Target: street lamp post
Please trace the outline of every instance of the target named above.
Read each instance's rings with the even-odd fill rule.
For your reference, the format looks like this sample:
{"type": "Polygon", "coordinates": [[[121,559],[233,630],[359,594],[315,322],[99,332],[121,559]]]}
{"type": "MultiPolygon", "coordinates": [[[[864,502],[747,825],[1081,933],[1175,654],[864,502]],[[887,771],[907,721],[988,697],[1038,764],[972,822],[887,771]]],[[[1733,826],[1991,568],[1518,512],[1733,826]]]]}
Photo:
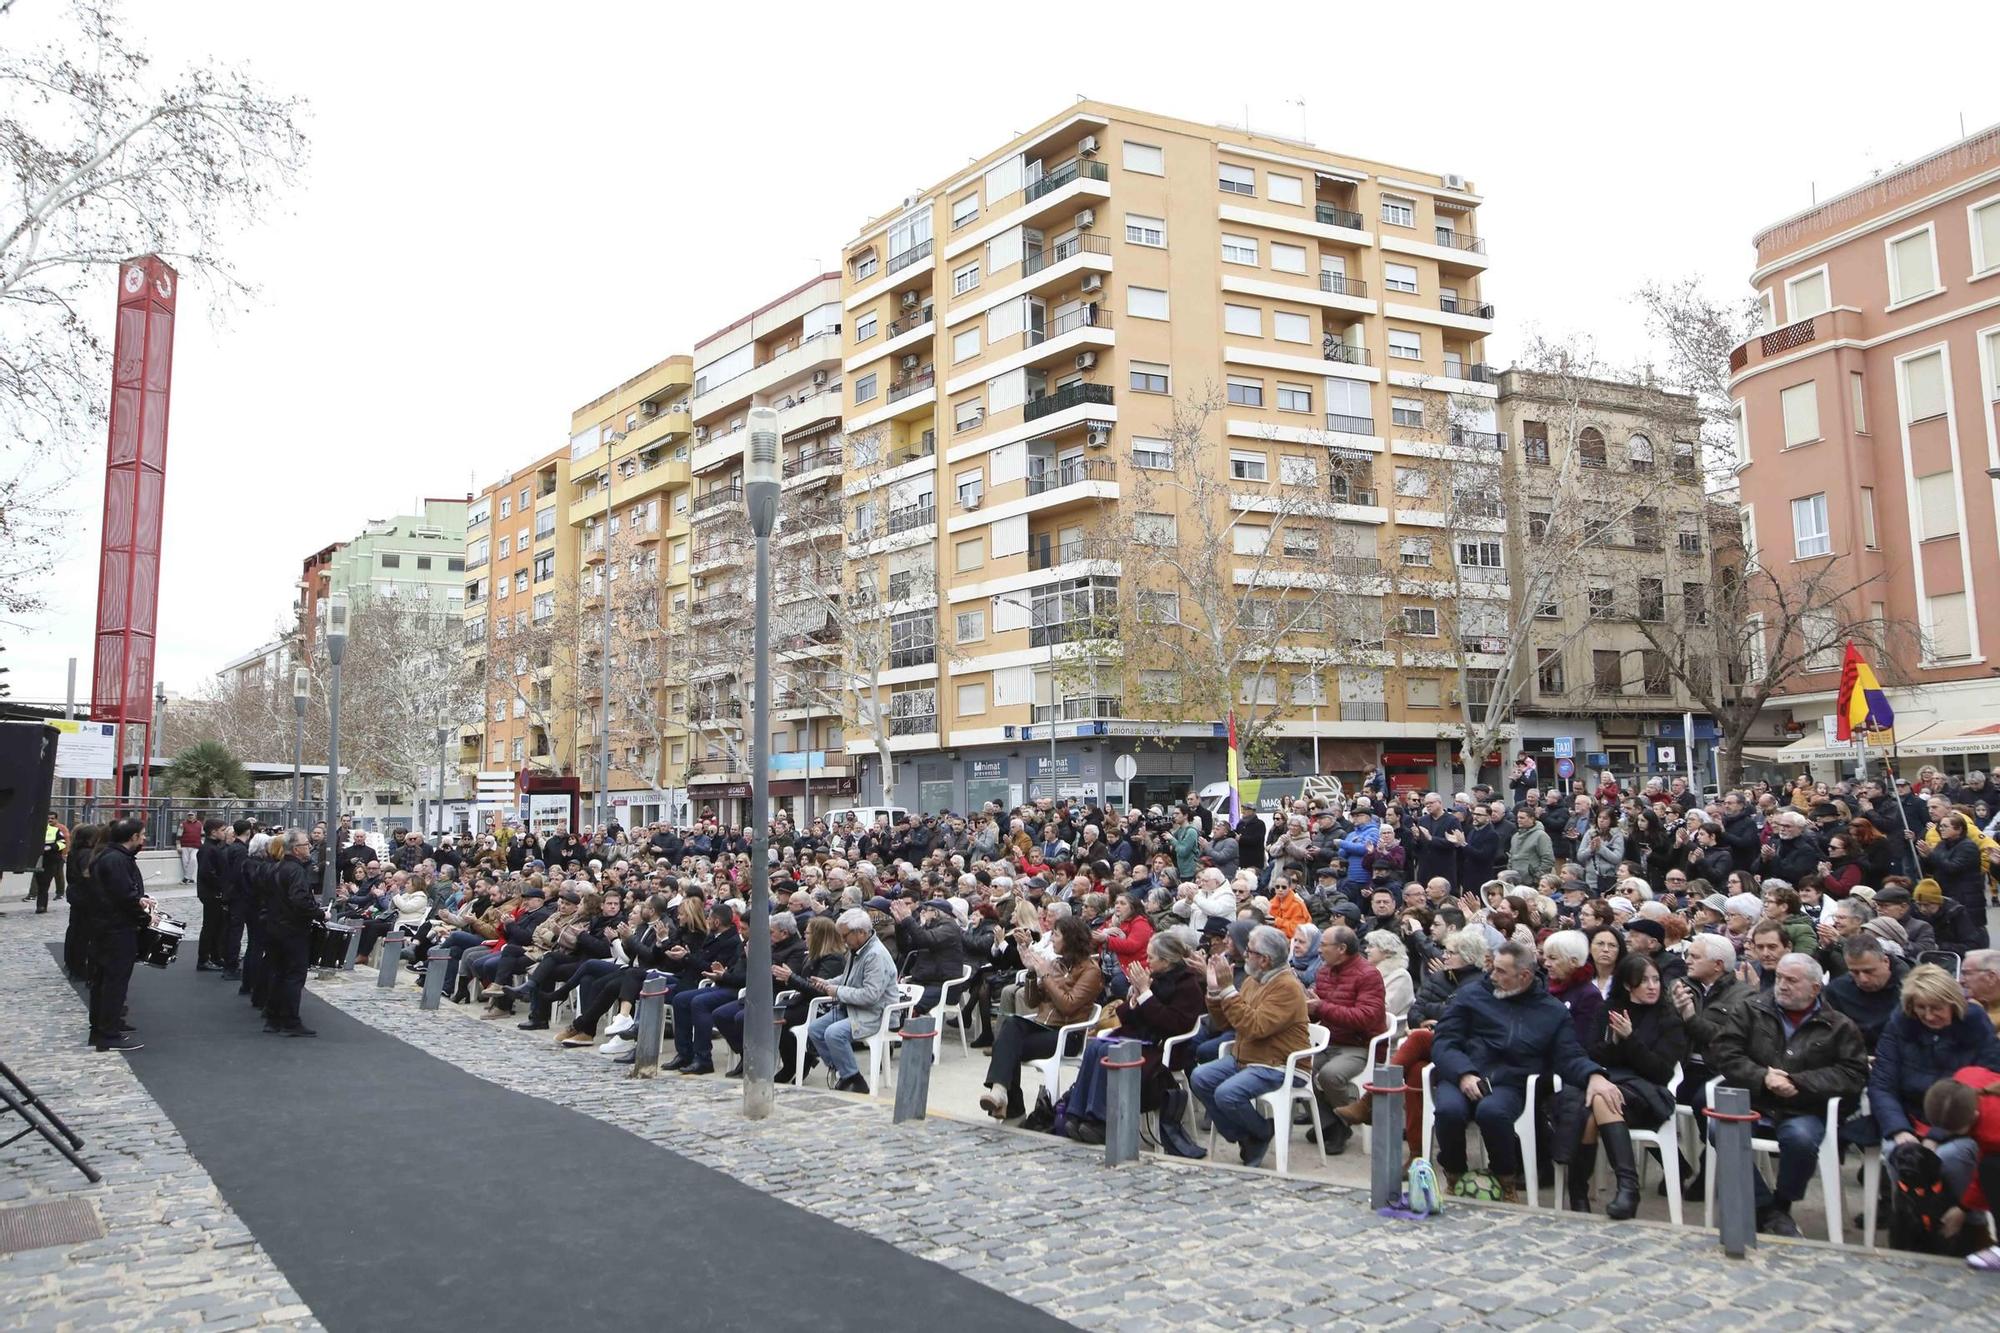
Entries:
{"type": "MultiPolygon", "coordinates": [[[[1050,808],[1054,809],[1057,792],[1056,752],[1057,738],[1055,724],[1058,707],[1056,653],[1057,635],[1052,627],[1049,636],[1050,701],[1049,728],[1049,790],[1050,808]]],[[[1001,593],[992,599],[996,605],[1004,603],[1022,610],[1029,616],[1032,634],[1033,605],[1001,593]]]]}
{"type": "Polygon", "coordinates": [[[292,819],[303,826],[305,802],[302,772],[303,736],[304,718],[310,692],[310,670],[306,667],[298,666],[294,668],[292,684],[295,719],[295,741],[292,819]]]}
{"type": "Polygon", "coordinates": [[[349,629],[349,605],[345,594],[335,594],[329,599],[326,627],[327,644],[330,667],[329,704],[329,731],[325,787],[326,803],[326,839],[322,848],[323,867],[322,890],[325,906],[331,907],[337,895],[337,859],[334,841],[339,825],[339,736],[341,688],[341,666],[349,629]]]}
{"type": "Polygon", "coordinates": [[[767,1119],[773,1107],[775,1062],[774,985],[771,960],[769,859],[770,587],[769,540],[774,529],[781,486],[776,409],[760,405],[749,412],[749,444],[745,472],[745,504],[755,546],[754,655],[754,708],[752,750],[752,816],[753,824],[750,919],[747,931],[748,961],[746,965],[744,1115],[749,1120],[767,1119]]]}
{"type": "Polygon", "coordinates": [[[437,729],[439,749],[436,822],[440,836],[445,832],[444,795],[446,760],[446,745],[451,730],[441,724],[437,729]]]}

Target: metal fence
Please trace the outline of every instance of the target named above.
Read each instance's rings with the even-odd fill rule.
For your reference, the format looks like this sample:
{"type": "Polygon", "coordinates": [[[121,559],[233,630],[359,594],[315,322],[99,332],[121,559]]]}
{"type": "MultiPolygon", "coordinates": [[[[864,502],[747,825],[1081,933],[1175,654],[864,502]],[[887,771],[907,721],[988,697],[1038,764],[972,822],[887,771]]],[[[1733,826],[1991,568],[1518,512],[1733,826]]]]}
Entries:
{"type": "Polygon", "coordinates": [[[80,794],[68,798],[58,790],[51,799],[51,815],[66,827],[73,828],[81,824],[99,824],[120,818],[139,818],[145,822],[147,847],[164,849],[178,844],[181,823],[191,817],[200,822],[212,817],[232,821],[247,817],[257,819],[267,827],[308,827],[324,818],[324,804],[309,802],[296,810],[289,800],[184,797],[180,796],[120,796],[105,793],[87,799],[80,794]]]}

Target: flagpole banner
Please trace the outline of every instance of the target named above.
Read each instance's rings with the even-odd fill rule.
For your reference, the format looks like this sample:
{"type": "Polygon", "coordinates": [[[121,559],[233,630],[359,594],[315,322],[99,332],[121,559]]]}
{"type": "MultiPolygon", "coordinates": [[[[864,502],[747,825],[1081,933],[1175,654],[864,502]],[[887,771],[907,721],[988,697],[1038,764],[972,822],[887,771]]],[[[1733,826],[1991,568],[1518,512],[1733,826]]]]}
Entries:
{"type": "Polygon", "coordinates": [[[1850,741],[1871,731],[1885,731],[1894,726],[1894,714],[1883,689],[1871,666],[1863,659],[1852,640],[1846,643],[1835,713],[1837,741],[1850,741]]]}

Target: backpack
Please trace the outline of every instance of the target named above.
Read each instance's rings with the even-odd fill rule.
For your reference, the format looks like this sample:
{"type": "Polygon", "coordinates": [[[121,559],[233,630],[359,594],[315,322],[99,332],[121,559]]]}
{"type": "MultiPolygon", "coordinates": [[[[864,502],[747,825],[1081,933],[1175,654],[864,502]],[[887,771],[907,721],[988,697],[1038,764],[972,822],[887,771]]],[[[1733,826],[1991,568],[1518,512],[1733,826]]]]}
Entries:
{"type": "Polygon", "coordinates": [[[1426,1217],[1438,1214],[1442,1208],[1442,1198],[1434,1169],[1427,1159],[1419,1157],[1413,1160],[1407,1175],[1405,1203],[1409,1212],[1418,1216],[1426,1217]]]}
{"type": "Polygon", "coordinates": [[[1942,1179],[1941,1164],[1935,1151],[1920,1143],[1905,1143],[1892,1149],[1895,1180],[1891,1196],[1890,1243],[1894,1249],[1941,1254],[1946,1244],[1937,1231],[1943,1216],[1954,1202],[1942,1179]]]}

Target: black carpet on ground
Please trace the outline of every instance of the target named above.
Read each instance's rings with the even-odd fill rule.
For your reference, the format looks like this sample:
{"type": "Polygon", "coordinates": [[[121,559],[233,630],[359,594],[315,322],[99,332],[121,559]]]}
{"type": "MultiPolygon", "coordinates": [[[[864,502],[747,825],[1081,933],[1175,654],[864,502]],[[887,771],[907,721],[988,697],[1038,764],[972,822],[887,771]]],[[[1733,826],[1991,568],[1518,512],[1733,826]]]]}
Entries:
{"type": "MultiPolygon", "coordinates": [[[[795,1207],[597,1119],[472,1077],[307,995],[304,1020],[321,1034],[314,1040],[267,1036],[233,981],[195,970],[186,953],[168,969],[136,968],[129,1011],[145,1049],[125,1056],[132,1066],[229,1202],[320,1320],[331,1330],[535,1330],[664,1326],[693,1329],[1062,1329],[1063,1322],[941,1267],[795,1207]]],[[[75,1023],[80,1042],[87,1026],[80,1004],[75,1023]]]]}

